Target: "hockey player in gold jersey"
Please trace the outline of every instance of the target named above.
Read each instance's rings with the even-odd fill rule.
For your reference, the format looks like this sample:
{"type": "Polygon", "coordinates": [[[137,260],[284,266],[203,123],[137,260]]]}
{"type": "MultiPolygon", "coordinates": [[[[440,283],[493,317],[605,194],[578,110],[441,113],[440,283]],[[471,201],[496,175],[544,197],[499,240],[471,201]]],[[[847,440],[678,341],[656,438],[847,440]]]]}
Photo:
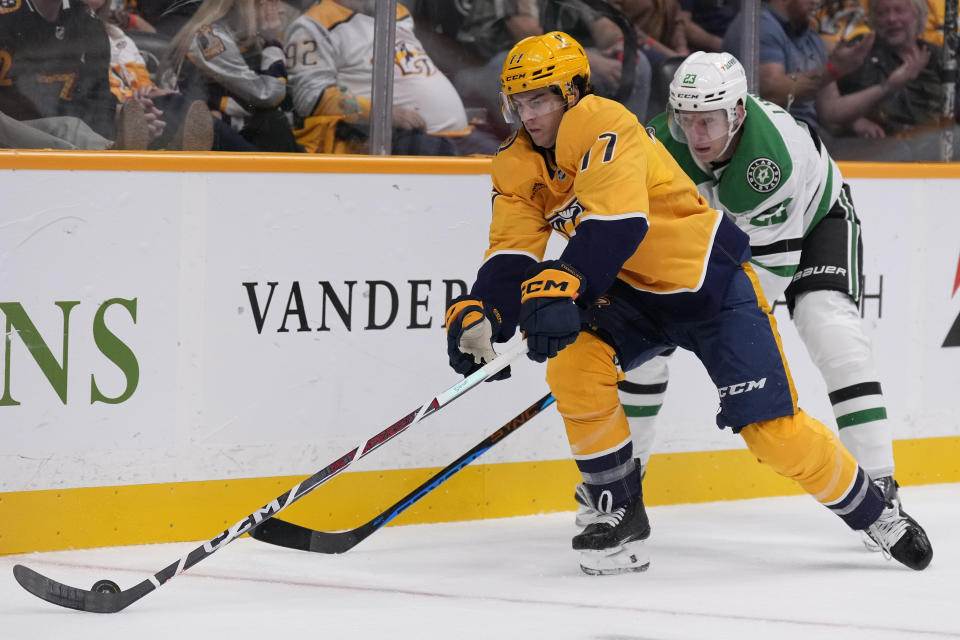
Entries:
{"type": "Polygon", "coordinates": [[[565,33],[555,32],[522,40],[508,54],[501,79],[504,117],[522,126],[500,148],[493,162],[493,217],[489,232],[490,244],[470,293],[453,301],[446,313],[450,365],[464,375],[496,357],[492,343],[507,341],[519,327],[528,341],[530,359],[547,363],[547,379],[565,423],[571,449],[593,501],[605,513],[572,539],[583,570],[591,575],[645,570],[650,562],[643,543],[650,533],[628,425],[616,388],[624,372],[675,346],[691,350],[701,360],[719,392],[718,426],[740,434],[753,454],[780,474],[792,479],[854,529],[867,529],[889,540],[890,553],[907,567],[924,569],[933,555],[923,530],[905,522],[877,522],[885,505],[877,488],[830,430],[800,410],[773,317],[752,270],[748,237],[720,212],[710,208],[671,156],[623,106],[590,93],[588,62],[580,45],[565,33]],[[558,259],[543,261],[549,235],[556,232],[568,240],[558,259]]]}

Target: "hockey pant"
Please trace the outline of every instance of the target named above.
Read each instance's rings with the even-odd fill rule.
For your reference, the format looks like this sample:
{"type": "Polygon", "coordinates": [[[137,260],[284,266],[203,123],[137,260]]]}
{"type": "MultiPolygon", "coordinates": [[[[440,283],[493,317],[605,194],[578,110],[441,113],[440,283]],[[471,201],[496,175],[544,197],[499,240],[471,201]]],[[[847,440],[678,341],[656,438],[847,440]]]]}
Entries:
{"type": "MultiPolygon", "coordinates": [[[[842,442],[872,478],[894,475],[894,468],[891,427],[888,421],[880,383],[877,377],[869,338],[864,334],[858,309],[848,294],[834,290],[803,291],[796,298],[793,317],[796,328],[812,360],[819,370],[825,382],[842,442]]],[[[633,454],[645,466],[650,457],[656,432],[656,418],[662,406],[669,378],[668,355],[661,355],[626,373],[625,380],[619,384],[621,401],[630,424],[633,443],[633,454]]]]}
{"type": "Polygon", "coordinates": [[[638,303],[628,286],[618,282],[605,296],[602,308],[592,310],[595,324],[580,334],[577,341],[548,362],[547,379],[564,422],[573,455],[595,502],[607,491],[615,508],[640,496],[639,476],[636,472],[629,424],[619,396],[618,385],[623,376],[617,362],[637,362],[654,357],[677,345],[693,351],[703,363],[720,394],[718,425],[739,432],[754,455],[781,475],[792,479],[856,530],[865,528],[877,518],[883,507],[882,498],[858,463],[830,430],[797,407],[795,390],[782,351],[776,324],[749,266],[734,276],[721,312],[704,320],[683,323],[672,321],[638,303]]]}

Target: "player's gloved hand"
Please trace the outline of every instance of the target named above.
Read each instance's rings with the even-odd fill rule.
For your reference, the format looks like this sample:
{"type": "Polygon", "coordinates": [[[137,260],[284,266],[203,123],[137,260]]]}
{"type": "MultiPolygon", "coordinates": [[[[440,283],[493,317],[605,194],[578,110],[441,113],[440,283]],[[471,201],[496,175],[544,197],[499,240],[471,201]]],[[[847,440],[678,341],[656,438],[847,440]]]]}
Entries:
{"type": "Polygon", "coordinates": [[[519,327],[526,338],[528,346],[528,357],[537,362],[543,362],[576,340],[581,327],[580,312],[574,301],[583,289],[583,277],[569,265],[557,260],[540,262],[526,272],[526,279],[521,286],[521,305],[519,317],[519,327]]]}
{"type": "MultiPolygon", "coordinates": [[[[452,301],[446,312],[446,321],[449,359],[450,365],[457,373],[466,376],[474,372],[497,357],[492,345],[494,336],[498,334],[501,324],[501,318],[498,311],[479,300],[466,296],[460,296],[452,301]]],[[[508,379],[511,375],[509,366],[487,379],[490,381],[508,379]]]]}

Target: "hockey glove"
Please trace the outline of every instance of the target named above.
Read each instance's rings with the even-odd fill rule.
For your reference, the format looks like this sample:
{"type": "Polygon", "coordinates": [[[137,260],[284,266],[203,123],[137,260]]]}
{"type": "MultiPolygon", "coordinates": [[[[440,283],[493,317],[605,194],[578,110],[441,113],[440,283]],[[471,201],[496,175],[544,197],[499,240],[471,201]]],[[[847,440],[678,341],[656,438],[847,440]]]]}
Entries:
{"type": "Polygon", "coordinates": [[[518,325],[528,341],[528,358],[537,362],[544,362],[575,341],[581,328],[580,311],[574,302],[584,287],[583,277],[570,266],[560,261],[554,260],[540,263],[529,269],[521,286],[521,305],[518,325]]]}
{"type": "MultiPolygon", "coordinates": [[[[501,325],[501,317],[497,310],[489,306],[485,307],[482,301],[466,296],[460,296],[452,301],[446,312],[446,321],[449,359],[450,365],[457,373],[466,376],[474,372],[497,357],[492,345],[493,339],[498,333],[501,325]]],[[[487,379],[488,381],[501,380],[511,377],[509,366],[487,379]]]]}

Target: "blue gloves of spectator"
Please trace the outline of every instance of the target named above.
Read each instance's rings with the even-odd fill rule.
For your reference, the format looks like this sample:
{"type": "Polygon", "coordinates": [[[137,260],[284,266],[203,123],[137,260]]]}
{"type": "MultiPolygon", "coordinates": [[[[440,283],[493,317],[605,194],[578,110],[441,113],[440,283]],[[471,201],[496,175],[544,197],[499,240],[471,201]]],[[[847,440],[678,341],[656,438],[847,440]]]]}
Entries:
{"type": "MultiPolygon", "coordinates": [[[[485,305],[482,301],[466,296],[460,296],[452,301],[446,312],[446,320],[449,362],[451,367],[460,374],[466,376],[474,372],[497,357],[492,345],[494,337],[498,334],[501,326],[501,316],[496,309],[485,305]]],[[[487,381],[501,380],[511,377],[509,366],[487,379],[487,381]]]]}
{"type": "Polygon", "coordinates": [[[544,362],[575,341],[581,328],[580,311],[574,302],[584,287],[584,278],[569,265],[557,260],[540,262],[526,272],[526,279],[521,286],[521,305],[519,319],[519,327],[526,338],[528,346],[528,357],[537,362],[544,362]]]}

